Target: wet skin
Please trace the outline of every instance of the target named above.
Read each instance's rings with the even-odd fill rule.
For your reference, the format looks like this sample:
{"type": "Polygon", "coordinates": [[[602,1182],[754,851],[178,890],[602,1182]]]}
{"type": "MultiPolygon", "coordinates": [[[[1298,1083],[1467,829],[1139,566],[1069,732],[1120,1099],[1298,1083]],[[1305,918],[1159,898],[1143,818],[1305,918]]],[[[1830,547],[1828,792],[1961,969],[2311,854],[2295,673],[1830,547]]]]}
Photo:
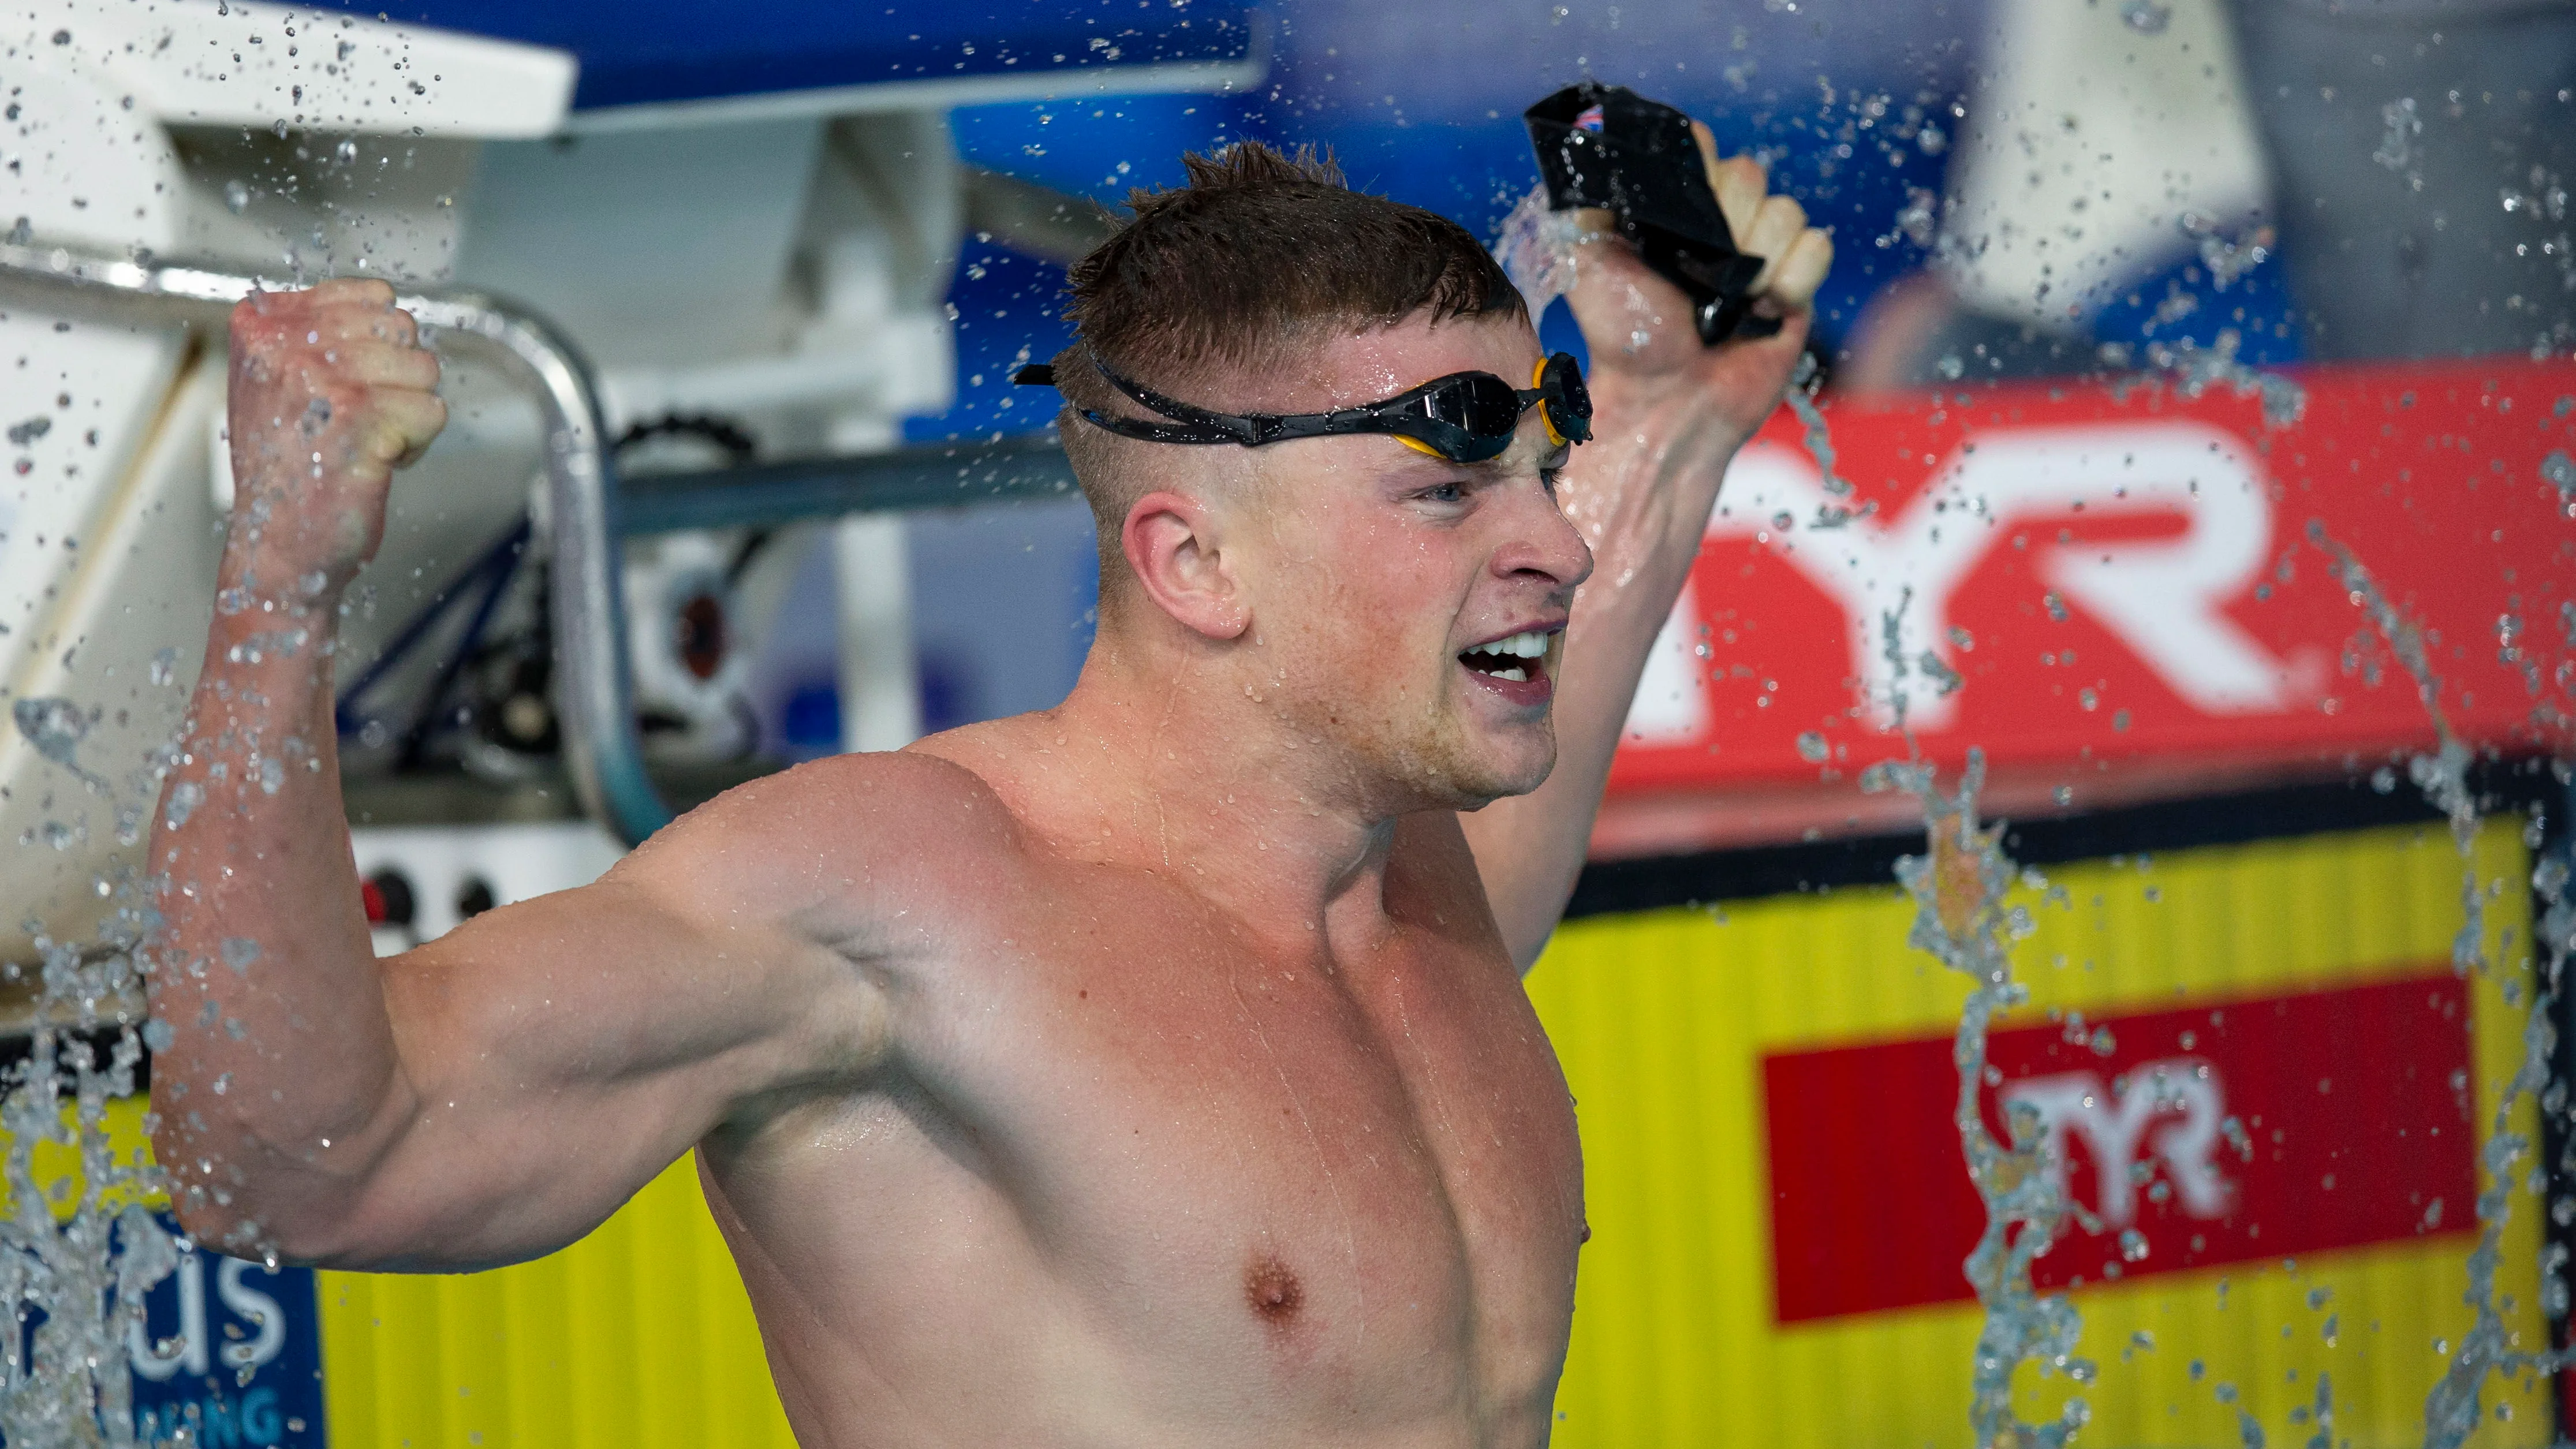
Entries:
{"type": "MultiPolygon", "coordinates": [[[[806,1445],[1536,1445],[1546,1440],[1584,1224],[1573,1106],[1519,979],[1562,907],[1644,652],[1682,580],[1726,459],[1778,399],[1825,259],[1821,240],[1741,170],[1719,179],[1753,250],[1769,230],[1784,337],[1702,353],[1673,294],[1612,248],[1588,258],[1576,311],[1594,335],[1602,440],[1566,460],[1532,415],[1503,459],[1460,468],[1379,438],[1320,439],[1258,450],[1140,446],[1098,645],[1062,707],[761,779],[689,814],[591,886],[497,909],[408,954],[373,962],[342,829],[322,647],[349,576],[372,549],[389,469],[437,430],[425,362],[381,288],[347,284],[255,300],[237,319],[232,438],[243,495],[223,568],[241,609],[218,616],[175,779],[205,801],[152,838],[169,928],[153,1001],[178,1038],[155,1062],[156,1150],[192,1232],[349,1267],[449,1269],[530,1258],[574,1239],[691,1148],[752,1295],[787,1411],[806,1445]],[[1495,680],[1460,654],[1523,630],[1552,638],[1530,681],[1495,680]],[[236,649],[283,626],[308,630],[310,648],[236,649]],[[255,785],[262,751],[293,765],[275,795],[255,785]],[[226,937],[263,943],[248,971],[220,963],[226,937]]],[[[1319,342],[1292,377],[1227,379],[1214,405],[1293,412],[1368,400],[1468,367],[1526,379],[1539,351],[1526,324],[1412,321],[1319,342]]]]}

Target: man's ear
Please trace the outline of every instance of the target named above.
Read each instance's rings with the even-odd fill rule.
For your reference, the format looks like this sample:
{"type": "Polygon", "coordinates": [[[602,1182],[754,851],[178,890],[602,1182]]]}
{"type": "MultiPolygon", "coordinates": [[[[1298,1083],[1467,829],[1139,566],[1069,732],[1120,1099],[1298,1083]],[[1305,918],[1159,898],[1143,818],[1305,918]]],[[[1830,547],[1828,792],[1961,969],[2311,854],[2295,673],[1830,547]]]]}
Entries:
{"type": "Polygon", "coordinates": [[[1199,499],[1174,491],[1155,491],[1137,500],[1127,512],[1121,531],[1122,552],[1147,595],[1169,615],[1201,636],[1218,640],[1237,638],[1250,624],[1250,610],[1221,552],[1214,511],[1199,499]]]}

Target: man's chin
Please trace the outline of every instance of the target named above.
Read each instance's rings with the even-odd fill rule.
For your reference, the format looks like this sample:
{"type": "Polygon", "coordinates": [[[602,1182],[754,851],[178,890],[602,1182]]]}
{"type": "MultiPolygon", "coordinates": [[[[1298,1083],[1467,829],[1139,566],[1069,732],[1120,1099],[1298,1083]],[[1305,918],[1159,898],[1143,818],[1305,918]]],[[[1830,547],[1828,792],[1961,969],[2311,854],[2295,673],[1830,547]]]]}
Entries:
{"type": "Polygon", "coordinates": [[[1459,761],[1446,784],[1454,799],[1442,802],[1441,807],[1470,813],[1501,799],[1530,794],[1539,788],[1551,773],[1555,758],[1552,738],[1546,751],[1534,758],[1489,757],[1484,759],[1459,761]]]}
{"type": "Polygon", "coordinates": [[[1367,760],[1379,770],[1381,783],[1395,792],[1388,802],[1400,811],[1446,810],[1472,812],[1503,798],[1531,793],[1547,780],[1557,757],[1552,721],[1545,718],[1497,726],[1454,717],[1401,743],[1381,736],[1364,747],[1367,760]]]}

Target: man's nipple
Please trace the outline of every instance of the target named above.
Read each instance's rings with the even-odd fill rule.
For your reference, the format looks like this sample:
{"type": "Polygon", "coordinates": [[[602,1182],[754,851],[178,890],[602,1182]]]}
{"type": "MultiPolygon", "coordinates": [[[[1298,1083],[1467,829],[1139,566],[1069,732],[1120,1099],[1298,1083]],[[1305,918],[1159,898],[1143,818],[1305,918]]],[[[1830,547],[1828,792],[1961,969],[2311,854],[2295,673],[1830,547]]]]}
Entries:
{"type": "Polygon", "coordinates": [[[1264,1253],[1256,1256],[1247,1267],[1244,1284],[1245,1298],[1255,1316],[1272,1327],[1285,1330],[1294,1320],[1302,1304],[1302,1287],[1295,1273],[1274,1256],[1264,1253]]]}

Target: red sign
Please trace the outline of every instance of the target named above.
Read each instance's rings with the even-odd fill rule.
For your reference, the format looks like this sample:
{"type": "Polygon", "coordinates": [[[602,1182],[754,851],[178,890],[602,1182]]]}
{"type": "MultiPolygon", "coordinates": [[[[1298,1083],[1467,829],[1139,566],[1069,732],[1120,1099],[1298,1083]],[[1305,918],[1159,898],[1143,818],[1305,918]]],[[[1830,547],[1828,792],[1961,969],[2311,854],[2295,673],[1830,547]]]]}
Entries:
{"type": "Polygon", "coordinates": [[[1829,411],[1835,471],[1852,489],[1834,493],[1785,411],[1735,462],[1690,584],[1649,666],[1611,782],[1618,791],[1812,782],[1906,750],[1894,733],[1901,717],[1928,757],[1953,764],[1976,744],[2000,767],[2077,761],[2381,759],[2434,738],[2416,686],[2336,567],[2346,550],[2425,640],[2447,718],[2470,741],[2522,747],[2568,741],[2576,663],[2576,365],[2497,362],[2304,372],[2300,418],[2275,427],[2260,397],[2216,382],[2193,398],[2169,383],[2000,387],[1829,411]]]}
{"type": "MultiPolygon", "coordinates": [[[[2005,1102],[2035,1109],[2071,1198],[2095,1218],[2094,1230],[2071,1220],[2033,1274],[2043,1290],[2475,1229],[2475,1126],[2470,1119],[2470,1026],[2463,985],[2446,967],[2395,981],[1993,1032],[1988,1061],[2000,1081],[1982,1094],[1989,1130],[2002,1142],[2005,1102]]],[[[1973,1298],[1962,1268],[1986,1221],[1951,1120],[1958,1089],[1949,1036],[1779,1053],[1764,1058],[1777,1319],[1784,1324],[1973,1298]]]]}

